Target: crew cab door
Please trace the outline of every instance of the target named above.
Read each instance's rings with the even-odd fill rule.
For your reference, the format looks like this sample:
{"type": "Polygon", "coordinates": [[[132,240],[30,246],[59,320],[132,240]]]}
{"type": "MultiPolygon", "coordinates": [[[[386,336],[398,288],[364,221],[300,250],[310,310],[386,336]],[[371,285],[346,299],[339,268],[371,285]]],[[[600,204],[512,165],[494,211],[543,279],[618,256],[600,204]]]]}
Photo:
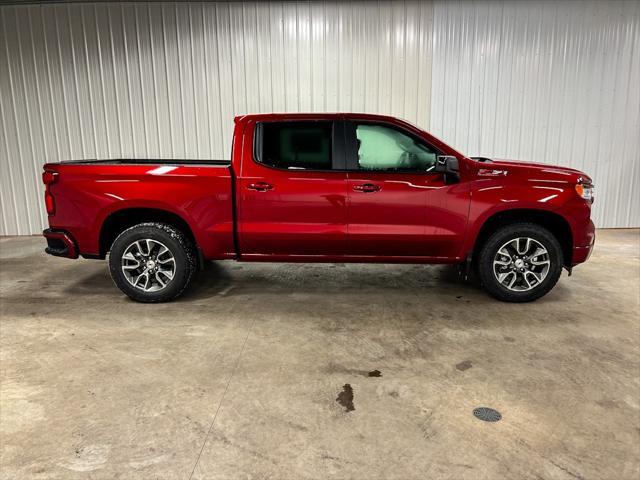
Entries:
{"type": "Polygon", "coordinates": [[[346,148],[345,152],[349,179],[348,225],[347,252],[352,256],[403,257],[426,257],[445,260],[459,255],[463,240],[469,202],[468,194],[464,193],[465,188],[458,184],[447,184],[443,174],[434,171],[436,157],[441,153],[415,134],[392,124],[354,121],[345,123],[346,148]]]}
{"type": "Polygon", "coordinates": [[[241,168],[236,182],[238,206],[238,239],[240,254],[243,258],[283,256],[338,256],[346,254],[346,214],[347,178],[344,169],[344,135],[342,131],[342,123],[324,120],[297,120],[293,121],[266,121],[253,124],[253,133],[249,127],[249,141],[253,140],[253,146],[244,142],[241,168]]]}

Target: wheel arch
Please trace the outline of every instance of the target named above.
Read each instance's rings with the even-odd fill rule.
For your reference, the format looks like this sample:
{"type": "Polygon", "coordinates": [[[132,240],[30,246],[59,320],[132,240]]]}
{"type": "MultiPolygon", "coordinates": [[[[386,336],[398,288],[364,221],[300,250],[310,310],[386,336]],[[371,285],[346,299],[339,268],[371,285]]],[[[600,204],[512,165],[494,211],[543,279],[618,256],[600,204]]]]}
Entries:
{"type": "Polygon", "coordinates": [[[180,230],[193,244],[199,251],[198,244],[192,229],[188,223],[180,216],[173,212],[157,208],[126,208],[115,211],[109,214],[102,223],[99,236],[99,254],[101,258],[105,257],[114,241],[120,233],[129,228],[140,223],[151,222],[165,223],[173,226],[180,230]]]}
{"type": "Polygon", "coordinates": [[[570,268],[571,264],[573,248],[573,237],[571,228],[569,223],[561,214],[546,210],[526,209],[518,209],[504,210],[493,214],[484,221],[477,234],[472,251],[472,258],[477,260],[481,249],[493,232],[504,226],[519,223],[531,223],[540,225],[550,231],[556,238],[561,245],[565,267],[570,268]]]}

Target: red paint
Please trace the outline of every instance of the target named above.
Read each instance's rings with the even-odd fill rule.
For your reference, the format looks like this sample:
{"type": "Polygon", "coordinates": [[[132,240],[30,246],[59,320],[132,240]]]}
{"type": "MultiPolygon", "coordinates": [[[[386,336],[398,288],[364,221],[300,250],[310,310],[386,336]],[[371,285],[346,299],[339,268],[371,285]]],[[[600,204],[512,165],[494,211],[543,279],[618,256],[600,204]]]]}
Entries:
{"type": "Polygon", "coordinates": [[[188,224],[204,257],[208,259],[236,258],[245,261],[337,261],[451,263],[463,261],[472,250],[482,225],[496,213],[521,209],[552,212],[568,223],[572,236],[572,264],[586,262],[594,242],[594,226],[590,219],[591,205],[577,195],[575,186],[580,180],[591,181],[586,175],[576,170],[548,165],[507,161],[479,162],[465,156],[429,134],[403,121],[387,116],[356,114],[269,114],[241,116],[235,119],[231,166],[184,165],[144,164],[57,163],[44,165],[46,179],[54,179],[47,184],[47,205],[54,213],[48,216],[51,229],[65,232],[82,255],[100,255],[100,231],[109,215],[126,208],[149,208],[173,213],[188,224]],[[443,154],[458,157],[461,181],[449,185],[439,173],[386,173],[378,172],[279,170],[256,163],[253,158],[254,129],[257,121],[320,120],[365,120],[393,124],[422,138],[443,154]]]}

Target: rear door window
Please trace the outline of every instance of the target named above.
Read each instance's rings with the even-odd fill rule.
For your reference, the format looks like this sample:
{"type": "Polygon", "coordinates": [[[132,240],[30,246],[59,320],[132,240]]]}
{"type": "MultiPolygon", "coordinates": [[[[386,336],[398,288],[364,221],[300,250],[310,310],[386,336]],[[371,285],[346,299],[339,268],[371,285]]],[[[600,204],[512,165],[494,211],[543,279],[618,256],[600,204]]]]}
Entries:
{"type": "Polygon", "coordinates": [[[257,161],[267,166],[281,169],[294,170],[331,170],[333,161],[332,154],[332,138],[333,122],[325,121],[301,122],[266,122],[259,124],[259,143],[256,154],[257,161]]]}

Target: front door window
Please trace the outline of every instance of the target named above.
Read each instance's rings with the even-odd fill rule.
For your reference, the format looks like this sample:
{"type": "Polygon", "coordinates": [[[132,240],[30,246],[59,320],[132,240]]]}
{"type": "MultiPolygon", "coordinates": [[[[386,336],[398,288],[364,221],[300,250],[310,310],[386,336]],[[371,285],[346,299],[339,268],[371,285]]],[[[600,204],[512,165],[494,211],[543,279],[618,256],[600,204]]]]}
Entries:
{"type": "Polygon", "coordinates": [[[358,165],[360,170],[373,171],[379,171],[426,172],[432,170],[435,164],[437,155],[427,145],[396,129],[385,126],[372,124],[357,124],[356,133],[358,152],[358,165]]]}

